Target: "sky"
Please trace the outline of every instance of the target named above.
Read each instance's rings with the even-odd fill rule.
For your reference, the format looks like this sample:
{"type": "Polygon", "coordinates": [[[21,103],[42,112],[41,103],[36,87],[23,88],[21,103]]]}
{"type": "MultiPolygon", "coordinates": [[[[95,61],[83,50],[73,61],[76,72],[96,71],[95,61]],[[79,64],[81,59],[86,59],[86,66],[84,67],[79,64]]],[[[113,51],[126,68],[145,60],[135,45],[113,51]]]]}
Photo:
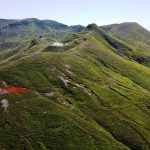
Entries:
{"type": "Polygon", "coordinates": [[[46,19],[53,20],[69,25],[73,25],[80,24],[85,26],[91,23],[95,23],[98,25],[103,25],[116,23],[129,22],[137,22],[146,28],[150,30],[150,0],[0,0],[0,7],[1,5],[0,14],[0,18],[7,19],[18,19],[31,18],[46,19]]]}

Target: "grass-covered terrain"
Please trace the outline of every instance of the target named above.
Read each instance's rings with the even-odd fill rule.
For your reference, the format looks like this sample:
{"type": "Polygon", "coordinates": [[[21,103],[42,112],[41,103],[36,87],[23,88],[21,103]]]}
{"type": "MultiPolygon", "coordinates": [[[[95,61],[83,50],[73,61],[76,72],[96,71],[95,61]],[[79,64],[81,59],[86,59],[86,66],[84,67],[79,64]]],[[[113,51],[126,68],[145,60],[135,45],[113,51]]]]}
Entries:
{"type": "Polygon", "coordinates": [[[14,48],[19,45],[21,42],[30,38],[39,37],[37,36],[42,36],[45,38],[61,38],[69,33],[76,32],[80,32],[84,27],[80,25],[68,26],[64,24],[51,20],[41,20],[34,18],[30,18],[26,19],[19,20],[5,19],[0,19],[0,51],[3,51],[9,49],[14,48]]]}
{"type": "Polygon", "coordinates": [[[7,150],[86,150],[127,150],[131,149],[140,150],[150,150],[150,69],[134,60],[130,55],[137,51],[123,42],[109,35],[95,27],[88,27],[84,32],[70,35],[62,40],[65,45],[60,48],[51,47],[48,40],[42,41],[36,38],[36,42],[28,41],[13,50],[1,53],[0,58],[0,81],[5,81],[10,85],[23,87],[28,89],[28,93],[20,94],[1,94],[0,99],[8,99],[10,105],[6,113],[1,106],[0,109],[0,149],[7,150]]]}
{"type": "Polygon", "coordinates": [[[116,24],[115,24],[103,26],[100,28],[102,29],[108,33],[116,37],[129,44],[133,46],[138,50],[136,51],[138,52],[134,53],[133,58],[140,63],[144,64],[148,66],[150,66],[150,32],[137,23],[131,22],[124,22],[126,23],[116,24]]]}

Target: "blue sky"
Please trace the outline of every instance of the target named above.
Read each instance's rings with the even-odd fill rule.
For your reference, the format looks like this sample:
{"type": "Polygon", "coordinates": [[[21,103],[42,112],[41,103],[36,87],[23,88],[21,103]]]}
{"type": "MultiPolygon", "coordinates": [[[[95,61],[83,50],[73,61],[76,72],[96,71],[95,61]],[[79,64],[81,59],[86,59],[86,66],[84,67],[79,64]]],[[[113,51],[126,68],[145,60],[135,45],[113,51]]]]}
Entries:
{"type": "Polygon", "coordinates": [[[0,0],[0,7],[1,5],[0,14],[0,18],[11,18],[13,19],[32,18],[47,19],[54,20],[70,25],[80,24],[85,25],[89,24],[90,23],[95,23],[99,25],[103,25],[108,24],[126,22],[137,22],[144,26],[145,27],[150,30],[150,0],[0,0]]]}

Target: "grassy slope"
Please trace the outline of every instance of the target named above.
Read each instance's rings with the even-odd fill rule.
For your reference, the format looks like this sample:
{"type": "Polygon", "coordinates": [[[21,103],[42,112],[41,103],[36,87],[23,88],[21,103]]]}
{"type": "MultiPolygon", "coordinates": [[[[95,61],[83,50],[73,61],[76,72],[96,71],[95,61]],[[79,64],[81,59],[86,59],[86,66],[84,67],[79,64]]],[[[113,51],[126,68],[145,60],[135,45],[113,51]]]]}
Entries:
{"type": "Polygon", "coordinates": [[[150,36],[150,32],[141,26],[137,23],[130,23],[126,22],[128,23],[117,24],[105,26],[102,26],[102,28],[108,32],[124,41],[125,41],[130,44],[136,46],[140,48],[138,49],[141,49],[147,47],[148,50],[150,50],[150,46],[149,42],[150,36]]]}
{"type": "Polygon", "coordinates": [[[10,95],[12,94],[0,95],[1,100],[4,97],[8,98],[10,105],[9,110],[6,114],[0,107],[1,120],[0,125],[0,148],[9,149],[63,149],[67,150],[74,149],[84,149],[88,150],[105,149],[141,149],[146,150],[150,149],[150,113],[149,109],[150,105],[149,101],[150,97],[149,88],[150,82],[149,78],[150,74],[149,68],[139,64],[138,63],[120,55],[109,45],[105,42],[100,33],[95,34],[95,30],[77,36],[73,36],[72,40],[67,45],[74,47],[67,51],[57,52],[43,52],[40,46],[40,53],[35,53],[14,61],[9,60],[6,64],[1,64],[0,71],[0,80],[4,80],[11,85],[16,85],[28,88],[29,92],[26,94],[10,95]],[[51,92],[55,95],[48,97],[44,96],[44,93],[51,92]],[[64,80],[68,82],[65,86],[64,80]]]}
{"type": "Polygon", "coordinates": [[[114,36],[129,44],[134,46],[138,50],[136,54],[135,56],[134,54],[134,58],[140,62],[142,62],[147,65],[150,66],[150,36],[150,32],[138,24],[136,23],[123,23],[121,24],[117,24],[105,26],[102,26],[101,28],[109,33],[114,36]]]}

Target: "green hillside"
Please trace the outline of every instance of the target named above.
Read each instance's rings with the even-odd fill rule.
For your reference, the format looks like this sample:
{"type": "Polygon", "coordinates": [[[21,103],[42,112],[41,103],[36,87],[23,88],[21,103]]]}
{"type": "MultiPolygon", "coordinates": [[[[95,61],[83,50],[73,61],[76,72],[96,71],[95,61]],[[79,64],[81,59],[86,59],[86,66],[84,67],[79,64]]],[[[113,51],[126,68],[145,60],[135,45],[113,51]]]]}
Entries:
{"type": "Polygon", "coordinates": [[[5,81],[11,86],[20,86],[28,89],[28,93],[20,94],[1,94],[0,99],[8,99],[10,105],[6,113],[0,106],[0,114],[1,118],[0,125],[0,149],[7,150],[97,150],[149,150],[150,148],[150,75],[150,68],[138,63],[133,59],[133,55],[138,52],[135,47],[125,43],[99,29],[97,26],[92,24],[87,27],[84,31],[77,33],[71,34],[60,40],[65,45],[62,47],[51,46],[50,43],[54,41],[53,39],[46,39],[42,40],[38,38],[25,41],[15,49],[0,53],[0,82],[5,81]]]}
{"type": "Polygon", "coordinates": [[[41,20],[34,18],[30,18],[28,19],[18,20],[0,19],[0,50],[4,50],[16,47],[17,46],[24,40],[35,37],[39,36],[43,36],[45,38],[60,38],[64,36],[69,33],[76,32],[80,32],[84,27],[80,25],[70,26],[51,20],[41,20]]]}
{"type": "Polygon", "coordinates": [[[115,24],[103,26],[100,28],[112,35],[133,46],[138,50],[138,51],[137,55],[134,56],[135,60],[139,62],[140,63],[146,64],[146,65],[150,66],[150,32],[138,24],[138,23],[126,22],[125,23],[117,24],[115,24]]]}

